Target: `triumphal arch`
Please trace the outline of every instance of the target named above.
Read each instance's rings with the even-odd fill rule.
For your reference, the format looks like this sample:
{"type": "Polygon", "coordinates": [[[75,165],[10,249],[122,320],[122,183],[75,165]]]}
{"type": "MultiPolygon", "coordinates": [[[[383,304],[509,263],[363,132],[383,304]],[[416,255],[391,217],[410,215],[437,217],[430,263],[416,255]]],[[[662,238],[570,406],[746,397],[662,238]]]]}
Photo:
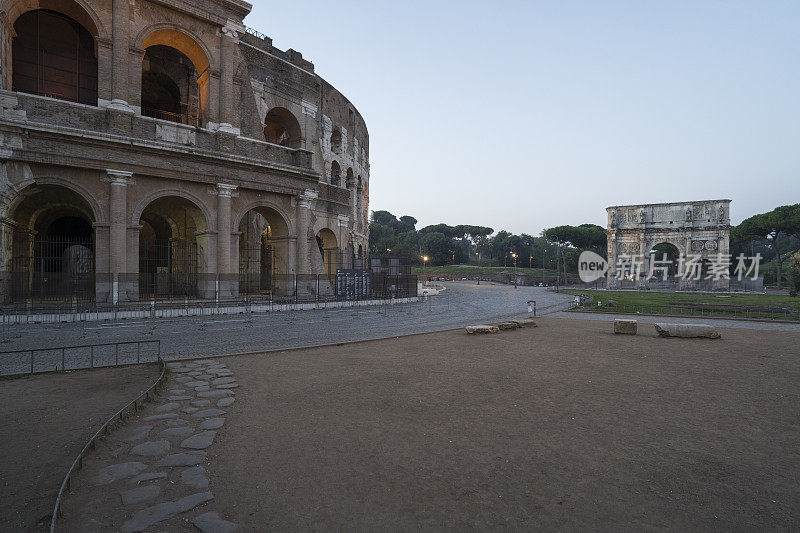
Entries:
{"type": "Polygon", "coordinates": [[[649,276],[654,255],[660,261],[665,253],[669,255],[669,265],[658,272],[655,279],[674,284],[677,289],[702,289],[729,290],[729,278],[710,275],[711,266],[729,257],[730,225],[730,200],[702,201],[607,207],[608,221],[607,225],[609,274],[607,288],[633,287],[646,289],[652,282],[649,276]],[[614,274],[615,267],[628,259],[635,260],[641,259],[641,265],[637,272],[620,277],[614,274]],[[702,267],[700,276],[681,276],[682,258],[698,260],[702,267]],[[661,275],[668,270],[669,274],[661,275]]]}

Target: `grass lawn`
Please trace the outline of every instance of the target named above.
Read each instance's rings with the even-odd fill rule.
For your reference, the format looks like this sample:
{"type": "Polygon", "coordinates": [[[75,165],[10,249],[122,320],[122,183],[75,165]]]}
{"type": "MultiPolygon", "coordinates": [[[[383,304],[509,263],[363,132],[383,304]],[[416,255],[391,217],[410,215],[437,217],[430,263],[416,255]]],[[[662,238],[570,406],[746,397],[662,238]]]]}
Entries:
{"type": "Polygon", "coordinates": [[[797,320],[800,312],[800,297],[792,297],[784,295],[758,294],[705,294],[638,291],[603,291],[570,289],[563,292],[578,295],[585,294],[593,297],[593,304],[587,305],[586,310],[598,311],[639,312],[651,314],[677,314],[713,316],[742,316],[756,318],[784,318],[797,320]],[[731,309],[731,306],[786,308],[788,313],[775,310],[768,312],[755,310],[731,309]],[[688,309],[673,304],[710,304],[700,309],[688,309]],[[604,305],[598,308],[597,301],[605,303],[613,299],[618,305],[612,309],[604,305]]]}

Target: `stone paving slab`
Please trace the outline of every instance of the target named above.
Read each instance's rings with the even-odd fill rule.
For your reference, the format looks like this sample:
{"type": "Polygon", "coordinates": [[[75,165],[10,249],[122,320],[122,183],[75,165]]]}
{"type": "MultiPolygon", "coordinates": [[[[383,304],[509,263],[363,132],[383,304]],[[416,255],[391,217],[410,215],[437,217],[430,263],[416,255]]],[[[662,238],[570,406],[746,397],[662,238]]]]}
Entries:
{"type": "Polygon", "coordinates": [[[160,435],[167,437],[185,437],[194,433],[194,431],[191,427],[185,426],[169,428],[168,429],[161,431],[160,435]]]}
{"type": "Polygon", "coordinates": [[[204,489],[208,487],[209,481],[207,477],[205,468],[201,466],[196,466],[188,468],[181,472],[180,477],[182,483],[197,489],[204,489]]]}
{"type": "Polygon", "coordinates": [[[124,491],[120,493],[121,498],[123,505],[131,505],[151,500],[158,496],[161,490],[158,485],[145,485],[124,491]]]}
{"type": "Polygon", "coordinates": [[[137,484],[149,481],[166,478],[168,474],[165,472],[154,472],[150,473],[144,473],[137,476],[129,480],[129,484],[137,484]]]}
{"type": "Polygon", "coordinates": [[[146,438],[149,434],[153,426],[148,425],[138,427],[129,432],[127,436],[122,439],[126,442],[134,442],[146,438]]]}
{"type": "Polygon", "coordinates": [[[206,457],[206,452],[198,451],[179,453],[166,456],[157,463],[156,466],[176,467],[185,466],[194,466],[204,461],[206,457]]]}
{"type": "Polygon", "coordinates": [[[213,494],[210,492],[202,492],[185,497],[175,501],[161,503],[135,513],[133,517],[122,525],[121,530],[124,533],[140,532],[151,526],[178,514],[188,511],[201,504],[213,499],[213,494]]]}
{"type": "Polygon", "coordinates": [[[138,474],[147,468],[147,465],[141,462],[127,462],[108,466],[100,470],[95,479],[96,484],[101,485],[109,484],[124,478],[133,476],[138,474]]]}
{"type": "Polygon", "coordinates": [[[207,512],[196,517],[192,520],[192,524],[202,533],[230,533],[236,530],[237,526],[235,523],[224,520],[219,517],[218,513],[214,512],[207,512]]]}
{"type": "Polygon", "coordinates": [[[180,446],[183,448],[194,449],[199,449],[197,450],[208,448],[213,442],[216,432],[210,430],[206,430],[190,437],[181,442],[180,446]]]}
{"type": "Polygon", "coordinates": [[[148,457],[162,455],[170,450],[170,442],[166,440],[159,441],[149,441],[138,445],[131,449],[130,453],[133,455],[144,456],[148,457]]]}
{"type": "Polygon", "coordinates": [[[211,409],[207,409],[193,413],[192,417],[193,416],[198,418],[217,417],[226,413],[226,411],[220,409],[212,408],[211,409]]]}
{"type": "Polygon", "coordinates": [[[225,422],[225,418],[207,418],[200,424],[199,429],[204,430],[211,430],[221,428],[225,422]]]}

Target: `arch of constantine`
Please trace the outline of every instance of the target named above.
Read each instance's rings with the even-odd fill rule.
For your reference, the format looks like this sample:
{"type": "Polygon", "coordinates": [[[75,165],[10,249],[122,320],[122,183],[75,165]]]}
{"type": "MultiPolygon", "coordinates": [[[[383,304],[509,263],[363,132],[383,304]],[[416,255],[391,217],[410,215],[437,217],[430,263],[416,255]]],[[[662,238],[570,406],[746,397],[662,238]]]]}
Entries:
{"type": "MultiPolygon", "coordinates": [[[[650,270],[650,252],[658,248],[657,260],[661,259],[660,250],[667,249],[675,250],[674,258],[696,256],[705,265],[709,264],[721,255],[726,257],[729,253],[730,233],[730,200],[705,201],[619,206],[607,207],[608,267],[613,271],[622,258],[643,257],[641,272],[632,279],[620,279],[612,273],[608,276],[607,288],[614,289],[627,285],[645,289],[648,285],[647,274],[650,270]]],[[[691,289],[706,286],[715,290],[727,290],[730,284],[727,278],[706,280],[684,279],[676,279],[673,274],[673,280],[679,289],[691,289]]]]}

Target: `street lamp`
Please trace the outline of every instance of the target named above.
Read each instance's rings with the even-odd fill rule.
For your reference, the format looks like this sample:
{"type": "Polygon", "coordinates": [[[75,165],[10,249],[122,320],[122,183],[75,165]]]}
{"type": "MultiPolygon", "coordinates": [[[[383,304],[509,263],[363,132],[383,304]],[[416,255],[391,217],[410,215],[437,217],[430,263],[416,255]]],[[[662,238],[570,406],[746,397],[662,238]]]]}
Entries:
{"type": "Polygon", "coordinates": [[[481,275],[480,270],[480,254],[479,252],[475,252],[476,257],[477,255],[478,273],[478,280],[477,284],[479,285],[480,283],[480,279],[481,275]]]}
{"type": "Polygon", "coordinates": [[[515,290],[517,287],[517,254],[513,252],[512,251],[511,255],[514,261],[514,284],[515,290]]]}

